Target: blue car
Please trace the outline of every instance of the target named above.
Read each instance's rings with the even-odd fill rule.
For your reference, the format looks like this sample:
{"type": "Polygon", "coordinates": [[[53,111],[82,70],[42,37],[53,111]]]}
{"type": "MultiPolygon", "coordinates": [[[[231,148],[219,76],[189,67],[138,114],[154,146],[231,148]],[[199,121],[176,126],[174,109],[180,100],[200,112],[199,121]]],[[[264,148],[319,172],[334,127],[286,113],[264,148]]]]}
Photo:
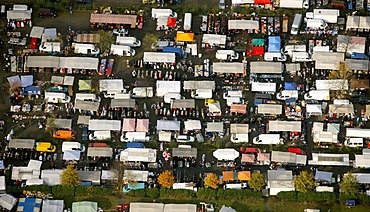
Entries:
{"type": "Polygon", "coordinates": [[[83,128],[82,126],[82,141],[87,141],[88,139],[88,129],[85,125],[83,128]]]}

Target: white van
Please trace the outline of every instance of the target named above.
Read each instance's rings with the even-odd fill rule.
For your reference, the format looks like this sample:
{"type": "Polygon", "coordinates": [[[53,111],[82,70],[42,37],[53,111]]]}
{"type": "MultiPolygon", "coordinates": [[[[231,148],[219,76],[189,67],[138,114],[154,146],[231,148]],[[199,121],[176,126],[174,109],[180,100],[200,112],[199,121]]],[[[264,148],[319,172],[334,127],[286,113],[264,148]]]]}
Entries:
{"type": "Polygon", "coordinates": [[[190,142],[194,142],[195,140],[196,139],[192,136],[184,135],[177,135],[176,137],[176,141],[179,142],[183,143],[190,142]]]}
{"type": "Polygon", "coordinates": [[[191,92],[191,97],[197,99],[211,99],[213,96],[213,90],[211,89],[196,89],[191,92]]]}
{"type": "Polygon", "coordinates": [[[75,43],[72,43],[72,48],[74,48],[74,53],[79,54],[95,55],[100,53],[100,52],[99,48],[95,47],[95,45],[93,44],[76,43],[75,43]]]}
{"type": "Polygon", "coordinates": [[[110,140],[111,138],[111,131],[96,131],[92,132],[89,136],[89,140],[110,140]]]}
{"type": "Polygon", "coordinates": [[[284,54],[280,52],[266,52],[264,55],[264,60],[267,61],[271,62],[276,61],[285,62],[287,60],[287,56],[284,54]]]}
{"type": "Polygon", "coordinates": [[[306,52],[293,52],[292,55],[292,62],[306,62],[314,60],[309,56],[310,55],[306,52]]]}
{"type": "Polygon", "coordinates": [[[176,99],[180,99],[182,98],[181,94],[177,93],[166,93],[164,96],[164,102],[169,104],[172,102],[170,101],[176,99]]]}
{"type": "Polygon", "coordinates": [[[286,45],[284,48],[284,53],[290,56],[291,57],[293,56],[293,52],[306,52],[307,50],[307,49],[306,45],[286,45]]]}
{"type": "Polygon", "coordinates": [[[121,135],[121,139],[120,137],[121,142],[149,142],[150,138],[150,137],[146,135],[146,132],[126,132],[126,133],[121,135]]]}
{"type": "Polygon", "coordinates": [[[348,105],[352,103],[347,99],[334,99],[333,102],[334,105],[348,105]]]}
{"type": "Polygon", "coordinates": [[[186,31],[190,31],[192,26],[192,13],[185,13],[184,18],[184,30],[186,31]]]}
{"type": "Polygon", "coordinates": [[[233,90],[228,90],[224,92],[223,97],[225,99],[232,97],[237,97],[242,98],[243,96],[242,97],[242,92],[241,90],[231,91],[233,90]]]}
{"type": "Polygon", "coordinates": [[[242,99],[239,97],[228,97],[227,96],[226,101],[227,106],[231,106],[233,104],[240,104],[242,103],[242,99]]]}
{"type": "Polygon", "coordinates": [[[296,14],[294,18],[293,23],[291,29],[291,34],[293,35],[297,35],[299,33],[299,29],[302,21],[302,14],[296,14]]]}
{"type": "Polygon", "coordinates": [[[270,144],[280,144],[281,140],[280,139],[280,134],[260,134],[260,135],[253,138],[253,144],[272,145],[270,144]]]}
{"type": "Polygon", "coordinates": [[[110,49],[110,53],[113,55],[118,56],[128,56],[132,57],[135,56],[136,52],[136,51],[129,46],[119,45],[112,44],[110,49]]]}
{"type": "Polygon", "coordinates": [[[233,50],[217,50],[216,55],[216,59],[223,60],[238,60],[239,58],[239,53],[238,53],[233,50]]]}
{"type": "Polygon", "coordinates": [[[132,92],[131,95],[134,98],[145,98],[149,97],[149,98],[153,97],[154,94],[153,87],[135,87],[132,92]]]}
{"type": "Polygon", "coordinates": [[[175,183],[172,185],[172,189],[182,189],[191,190],[195,192],[197,191],[197,188],[195,183],[175,183]]]}
{"type": "Polygon", "coordinates": [[[69,151],[76,151],[85,152],[85,146],[78,142],[68,142],[66,141],[62,143],[62,152],[69,151]]]}
{"type": "Polygon", "coordinates": [[[46,42],[42,43],[39,47],[39,51],[42,52],[60,52],[61,48],[61,43],[59,42],[46,42]]]}
{"type": "Polygon", "coordinates": [[[277,92],[276,98],[279,100],[286,100],[292,98],[298,99],[298,91],[296,90],[284,90],[280,91],[278,94],[277,92]]]}
{"type": "Polygon", "coordinates": [[[328,90],[312,90],[308,92],[304,95],[304,99],[307,100],[311,100],[326,101],[330,100],[330,91],[328,90]]]}
{"type": "Polygon", "coordinates": [[[97,102],[101,102],[101,100],[100,96],[95,95],[97,94],[91,93],[76,93],[75,98],[75,103],[77,100],[86,101],[97,102]]]}
{"type": "Polygon", "coordinates": [[[232,141],[230,142],[236,143],[245,142],[249,142],[249,135],[247,134],[234,133],[236,134],[231,134],[230,140],[232,141]]]}
{"type": "Polygon", "coordinates": [[[157,19],[159,17],[171,17],[169,16],[176,18],[177,18],[177,13],[172,11],[171,9],[162,9],[152,8],[151,14],[151,18],[153,19],[157,19]]]}
{"type": "Polygon", "coordinates": [[[324,29],[327,27],[327,23],[324,21],[320,19],[308,19],[307,22],[307,27],[309,28],[324,29]]]}
{"type": "Polygon", "coordinates": [[[247,188],[247,184],[245,183],[228,183],[225,185],[225,189],[240,189],[247,188]]]}
{"type": "Polygon", "coordinates": [[[133,47],[140,47],[141,45],[141,41],[135,38],[136,37],[131,37],[117,36],[116,40],[116,44],[119,45],[123,45],[133,47]]]}
{"type": "Polygon", "coordinates": [[[131,99],[131,94],[129,93],[118,93],[114,95],[114,99],[131,99]]]}
{"type": "Polygon", "coordinates": [[[345,143],[346,146],[353,148],[360,147],[362,148],[364,145],[363,138],[347,138],[344,143],[345,143]]]}
{"type": "Polygon", "coordinates": [[[69,103],[71,101],[71,97],[65,94],[66,93],[52,92],[45,92],[45,97],[44,97],[46,102],[51,103],[69,103]]]}

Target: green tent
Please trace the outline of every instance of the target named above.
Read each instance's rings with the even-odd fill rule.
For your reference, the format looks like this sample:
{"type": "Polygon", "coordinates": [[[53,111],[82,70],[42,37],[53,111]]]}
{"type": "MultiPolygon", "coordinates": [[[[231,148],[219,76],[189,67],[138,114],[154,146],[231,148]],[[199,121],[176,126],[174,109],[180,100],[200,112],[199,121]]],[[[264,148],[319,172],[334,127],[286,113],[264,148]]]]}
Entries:
{"type": "Polygon", "coordinates": [[[91,90],[91,86],[92,86],[91,80],[79,80],[79,88],[80,92],[82,90],[91,90]]]}
{"type": "Polygon", "coordinates": [[[252,40],[252,46],[264,46],[265,42],[266,41],[262,38],[255,38],[253,39],[252,40]]]}
{"type": "Polygon", "coordinates": [[[98,206],[97,202],[81,201],[83,202],[73,202],[72,207],[72,212],[97,212],[98,210],[98,206]]]}

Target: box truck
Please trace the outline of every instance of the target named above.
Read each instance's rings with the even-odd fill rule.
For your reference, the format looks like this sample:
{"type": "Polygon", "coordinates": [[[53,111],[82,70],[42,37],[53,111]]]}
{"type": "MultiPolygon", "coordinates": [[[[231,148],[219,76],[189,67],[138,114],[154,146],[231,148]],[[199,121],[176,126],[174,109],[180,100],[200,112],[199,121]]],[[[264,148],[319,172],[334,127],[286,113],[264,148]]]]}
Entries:
{"type": "Polygon", "coordinates": [[[192,22],[192,13],[185,13],[184,18],[184,29],[185,31],[189,31],[191,30],[192,22]]]}
{"type": "Polygon", "coordinates": [[[116,40],[116,44],[119,45],[121,45],[133,47],[140,47],[141,45],[141,41],[135,38],[136,37],[131,37],[117,36],[116,40]]]}
{"type": "Polygon", "coordinates": [[[95,55],[100,53],[100,52],[99,48],[95,47],[95,45],[93,44],[74,43],[72,44],[72,48],[74,48],[74,53],[79,54],[95,55]]]}
{"type": "Polygon", "coordinates": [[[299,29],[302,21],[302,14],[296,14],[294,18],[293,23],[291,29],[291,34],[293,35],[297,35],[299,33],[299,29]]]}
{"type": "Polygon", "coordinates": [[[135,56],[136,52],[136,51],[129,46],[123,45],[116,45],[112,44],[110,50],[112,55],[119,56],[128,56],[132,57],[135,56]]]}

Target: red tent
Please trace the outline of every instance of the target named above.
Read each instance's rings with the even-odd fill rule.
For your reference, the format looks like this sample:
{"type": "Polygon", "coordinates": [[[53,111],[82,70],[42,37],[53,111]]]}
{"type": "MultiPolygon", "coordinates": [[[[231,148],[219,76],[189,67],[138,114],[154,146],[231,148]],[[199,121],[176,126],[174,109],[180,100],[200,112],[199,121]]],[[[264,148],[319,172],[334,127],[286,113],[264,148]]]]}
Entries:
{"type": "Polygon", "coordinates": [[[247,52],[247,56],[263,56],[265,52],[264,47],[262,46],[254,46],[250,48],[252,49],[251,50],[247,52]]]}
{"type": "Polygon", "coordinates": [[[176,18],[168,18],[167,25],[169,27],[175,27],[176,25],[176,18]]]}
{"type": "Polygon", "coordinates": [[[261,4],[266,5],[267,4],[271,4],[271,0],[254,0],[254,4],[261,4]]]}

